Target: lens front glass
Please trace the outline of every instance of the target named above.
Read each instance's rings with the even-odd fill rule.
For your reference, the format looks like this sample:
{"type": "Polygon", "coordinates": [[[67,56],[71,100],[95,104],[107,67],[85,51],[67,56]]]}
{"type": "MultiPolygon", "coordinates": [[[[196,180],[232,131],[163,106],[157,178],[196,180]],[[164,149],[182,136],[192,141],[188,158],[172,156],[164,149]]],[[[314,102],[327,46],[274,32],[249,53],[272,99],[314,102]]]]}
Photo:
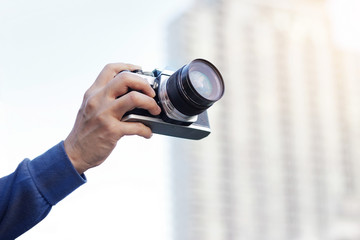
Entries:
{"type": "Polygon", "coordinates": [[[199,71],[190,71],[189,76],[192,84],[199,94],[204,97],[208,99],[211,97],[212,90],[212,86],[208,77],[203,73],[199,71]]]}
{"type": "Polygon", "coordinates": [[[190,81],[196,92],[204,98],[209,100],[216,101],[222,96],[224,88],[223,87],[223,83],[221,77],[211,66],[202,61],[195,61],[190,64],[189,69],[189,75],[190,81]]]}

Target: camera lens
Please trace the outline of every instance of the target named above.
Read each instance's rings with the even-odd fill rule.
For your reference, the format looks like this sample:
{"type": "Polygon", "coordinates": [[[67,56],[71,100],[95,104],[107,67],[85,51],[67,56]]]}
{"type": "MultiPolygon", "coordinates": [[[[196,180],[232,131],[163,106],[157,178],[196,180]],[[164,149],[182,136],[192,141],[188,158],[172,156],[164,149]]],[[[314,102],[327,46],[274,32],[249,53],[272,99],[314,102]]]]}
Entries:
{"type": "Polygon", "coordinates": [[[188,116],[193,116],[201,113],[211,106],[215,102],[221,98],[224,92],[224,83],[221,75],[214,65],[207,61],[202,59],[196,59],[183,67],[170,76],[167,82],[166,87],[167,94],[173,106],[181,113],[188,116]]]}
{"type": "Polygon", "coordinates": [[[196,92],[206,99],[216,101],[222,96],[223,92],[223,84],[222,80],[217,71],[214,70],[211,65],[205,64],[201,61],[195,61],[190,64],[189,69],[189,77],[190,81],[196,92]]]}
{"type": "Polygon", "coordinates": [[[195,71],[190,71],[189,74],[190,80],[192,84],[197,91],[200,95],[206,98],[210,98],[212,90],[212,86],[210,81],[208,77],[206,75],[199,71],[193,70],[195,71]]]}

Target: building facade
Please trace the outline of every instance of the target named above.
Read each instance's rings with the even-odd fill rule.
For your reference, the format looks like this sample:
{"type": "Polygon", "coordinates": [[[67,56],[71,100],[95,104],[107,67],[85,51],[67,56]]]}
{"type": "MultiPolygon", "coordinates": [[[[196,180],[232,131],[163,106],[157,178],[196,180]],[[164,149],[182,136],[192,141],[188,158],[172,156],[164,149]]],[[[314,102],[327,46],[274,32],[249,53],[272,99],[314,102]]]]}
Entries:
{"type": "Polygon", "coordinates": [[[297,239],[360,239],[360,55],[341,51],[334,43],[325,0],[198,0],[169,26],[169,62],[177,68],[195,58],[205,58],[214,63],[223,74],[226,89],[224,97],[209,110],[209,115],[212,132],[210,136],[200,141],[174,140],[172,147],[172,167],[174,206],[174,240],[201,240],[264,239],[268,240],[297,239]]]}

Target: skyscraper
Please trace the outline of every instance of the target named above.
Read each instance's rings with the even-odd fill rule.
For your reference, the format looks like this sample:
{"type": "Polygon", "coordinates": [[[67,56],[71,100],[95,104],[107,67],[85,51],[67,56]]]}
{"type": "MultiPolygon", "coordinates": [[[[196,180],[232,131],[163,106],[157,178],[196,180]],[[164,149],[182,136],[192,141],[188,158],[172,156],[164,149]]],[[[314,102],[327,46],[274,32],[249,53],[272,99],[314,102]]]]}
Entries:
{"type": "Polygon", "coordinates": [[[198,141],[175,140],[172,148],[173,156],[172,165],[174,197],[174,229],[175,239],[217,240],[244,239],[360,239],[360,100],[360,56],[343,51],[335,46],[324,0],[198,0],[169,26],[169,62],[178,67],[194,58],[203,57],[214,63],[222,73],[225,81],[225,96],[208,111],[213,132],[208,138],[198,141]]]}

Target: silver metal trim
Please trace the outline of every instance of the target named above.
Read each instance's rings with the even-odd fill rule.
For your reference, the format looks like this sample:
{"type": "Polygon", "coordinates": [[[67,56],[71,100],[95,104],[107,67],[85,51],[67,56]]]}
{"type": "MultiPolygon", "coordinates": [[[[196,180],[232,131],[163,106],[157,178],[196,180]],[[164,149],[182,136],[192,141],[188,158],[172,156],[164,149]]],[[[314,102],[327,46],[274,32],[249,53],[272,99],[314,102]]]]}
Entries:
{"type": "Polygon", "coordinates": [[[189,126],[184,126],[171,124],[163,121],[163,119],[146,116],[135,114],[131,114],[124,117],[121,121],[128,122],[140,122],[150,127],[153,133],[182,138],[188,139],[197,140],[207,137],[211,132],[210,127],[203,126],[198,124],[194,123],[189,126]]]}
{"type": "Polygon", "coordinates": [[[184,122],[190,122],[192,123],[197,121],[198,117],[198,115],[192,116],[188,116],[180,112],[175,108],[170,100],[166,90],[166,84],[169,77],[170,76],[166,75],[161,74],[160,79],[160,84],[158,93],[160,102],[166,115],[171,119],[184,122]]]}

